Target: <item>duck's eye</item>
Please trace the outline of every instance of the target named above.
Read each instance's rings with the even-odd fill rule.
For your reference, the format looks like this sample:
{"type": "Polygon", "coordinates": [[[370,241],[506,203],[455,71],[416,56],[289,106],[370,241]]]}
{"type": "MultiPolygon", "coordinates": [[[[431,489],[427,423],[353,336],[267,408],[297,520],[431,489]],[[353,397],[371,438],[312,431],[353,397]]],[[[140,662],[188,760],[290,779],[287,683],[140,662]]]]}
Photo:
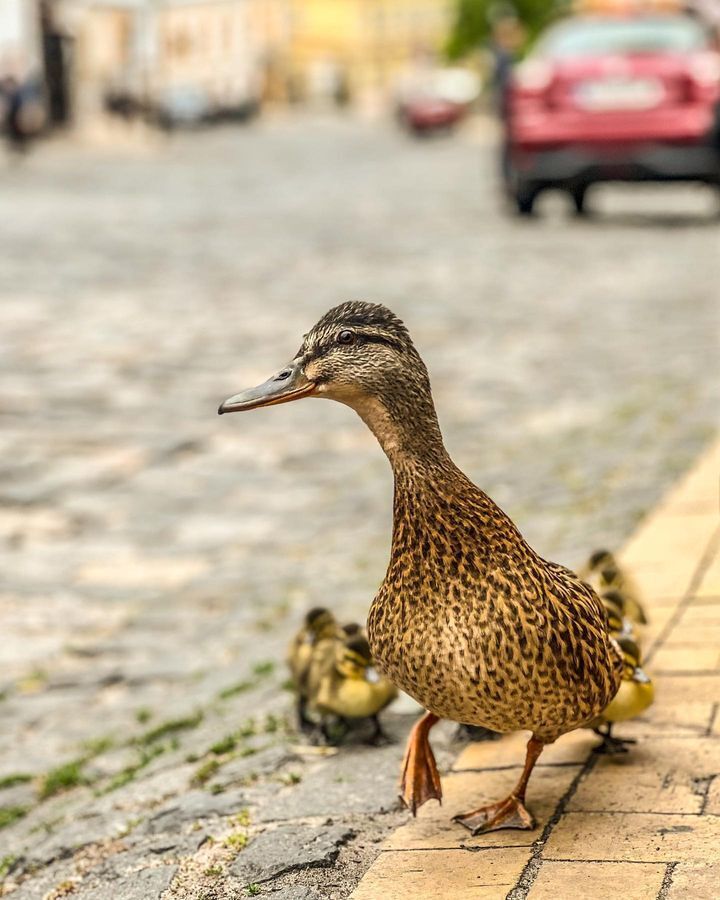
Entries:
{"type": "Polygon", "coordinates": [[[341,330],[337,336],[337,342],[342,345],[352,345],[355,341],[355,335],[352,331],[348,330],[341,330]]]}

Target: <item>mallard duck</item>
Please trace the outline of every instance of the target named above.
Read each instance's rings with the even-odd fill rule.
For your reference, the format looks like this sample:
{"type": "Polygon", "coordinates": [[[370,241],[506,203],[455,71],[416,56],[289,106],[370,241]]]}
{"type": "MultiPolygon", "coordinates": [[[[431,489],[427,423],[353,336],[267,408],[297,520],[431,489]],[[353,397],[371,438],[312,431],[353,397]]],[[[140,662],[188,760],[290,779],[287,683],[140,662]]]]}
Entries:
{"type": "MultiPolygon", "coordinates": [[[[308,680],[308,706],[322,717],[335,716],[347,727],[352,720],[371,719],[374,729],[367,742],[378,745],[389,741],[381,727],[379,715],[398,695],[397,688],[386,679],[379,675],[374,665],[367,639],[361,635],[356,635],[334,644],[333,653],[327,653],[321,643],[311,665],[308,680]]],[[[325,736],[330,737],[326,729],[325,736]]]]}
{"type": "Polygon", "coordinates": [[[636,642],[628,637],[621,637],[617,641],[623,655],[624,668],[622,682],[616,695],[598,717],[590,726],[603,740],[602,744],[596,749],[600,752],[614,753],[627,751],[626,745],[636,742],[632,739],[617,738],[612,735],[613,724],[635,718],[643,713],[654,702],[654,685],[642,667],[640,650],[636,642]]]}
{"type": "Polygon", "coordinates": [[[563,734],[594,721],[617,693],[624,672],[621,652],[608,633],[605,610],[593,589],[567,568],[543,559],[529,546],[508,516],[453,463],[444,445],[425,366],[402,322],[383,305],[350,301],[332,309],[309,331],[291,362],[263,384],[230,397],[219,407],[219,414],[243,411],[310,397],[334,399],[354,409],[376,436],[392,466],[395,481],[391,556],[387,572],[369,611],[368,634],[372,655],[383,674],[427,709],[410,734],[402,770],[401,798],[413,812],[429,799],[442,797],[439,774],[429,741],[429,730],[442,718],[501,731],[530,730],[524,769],[517,784],[505,799],[454,817],[474,834],[505,828],[533,829],[535,822],[525,803],[528,780],[544,748],[563,734]]]}
{"type": "Polygon", "coordinates": [[[640,591],[635,581],[628,571],[618,563],[614,555],[610,551],[602,549],[592,554],[587,563],[581,570],[579,576],[589,583],[600,595],[612,591],[621,597],[624,614],[629,620],[637,625],[645,625],[648,621],[646,614],[640,599],[640,591]]]}
{"type": "Polygon", "coordinates": [[[307,715],[307,681],[315,649],[320,644],[339,640],[339,626],[331,611],[323,607],[314,607],[306,613],[302,626],[292,640],[288,649],[287,663],[291,673],[297,698],[297,714],[299,731],[308,732],[315,730],[316,725],[307,715]]]}

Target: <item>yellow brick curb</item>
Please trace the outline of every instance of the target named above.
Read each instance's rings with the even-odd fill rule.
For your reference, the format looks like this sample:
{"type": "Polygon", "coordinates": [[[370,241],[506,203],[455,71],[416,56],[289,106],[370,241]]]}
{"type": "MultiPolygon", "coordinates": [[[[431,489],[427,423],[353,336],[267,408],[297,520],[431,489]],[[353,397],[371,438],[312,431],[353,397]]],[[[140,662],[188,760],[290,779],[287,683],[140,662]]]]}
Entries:
{"type": "Polygon", "coordinates": [[[352,900],[552,900],[559,898],[643,900],[718,900],[720,896],[720,533],[718,510],[718,473],[720,469],[720,441],[716,442],[643,522],[620,554],[639,582],[652,620],[645,634],[646,660],[657,687],[657,701],[645,717],[622,726],[622,736],[638,738],[638,744],[625,756],[601,756],[591,752],[598,740],[583,730],[565,736],[544,752],[530,787],[530,801],[539,824],[534,832],[505,831],[473,838],[448,820],[472,802],[499,797],[517,780],[528,735],[520,733],[466,747],[444,778],[444,805],[429,804],[388,838],[379,857],[352,894],[352,900]]]}

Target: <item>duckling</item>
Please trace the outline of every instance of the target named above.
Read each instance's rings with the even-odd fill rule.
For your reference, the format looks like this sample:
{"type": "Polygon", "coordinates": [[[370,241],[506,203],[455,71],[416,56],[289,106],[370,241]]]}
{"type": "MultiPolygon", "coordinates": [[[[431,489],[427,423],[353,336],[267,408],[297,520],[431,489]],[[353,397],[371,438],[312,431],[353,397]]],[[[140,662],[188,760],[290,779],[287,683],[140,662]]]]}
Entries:
{"type": "Polygon", "coordinates": [[[528,781],[543,748],[564,734],[596,720],[618,692],[623,674],[623,656],[608,632],[606,612],[594,590],[566,568],[543,559],[527,543],[509,517],[453,463],[443,443],[426,368],[403,323],[383,305],[351,301],[328,311],[305,337],[291,362],[262,385],[232,396],[219,407],[219,414],[249,410],[310,397],[333,399],[353,408],[376,436],[394,471],[393,535],[388,570],[370,609],[368,624],[369,646],[382,674],[428,710],[411,731],[402,770],[401,798],[413,812],[427,800],[442,798],[440,778],[429,740],[430,729],[442,718],[499,732],[531,731],[522,776],[506,798],[453,817],[474,834],[505,828],[534,829],[535,821],[525,804],[528,781]]]}
{"type": "Polygon", "coordinates": [[[629,720],[642,714],[654,702],[654,685],[642,667],[640,651],[635,641],[627,637],[621,637],[617,641],[623,655],[624,666],[623,677],[618,692],[608,705],[590,726],[603,740],[602,744],[597,748],[597,752],[614,753],[627,752],[626,745],[636,743],[634,739],[617,738],[612,735],[612,728],[615,723],[629,720]]]}
{"type": "Polygon", "coordinates": [[[364,629],[359,623],[354,622],[352,623],[348,623],[342,626],[341,630],[346,637],[354,637],[359,636],[366,637],[364,629]]]}
{"type": "Polygon", "coordinates": [[[305,733],[315,731],[316,725],[307,715],[307,681],[315,648],[319,645],[338,640],[339,626],[331,611],[323,607],[314,607],[306,613],[303,625],[292,640],[288,650],[287,661],[294,683],[297,699],[297,713],[299,730],[305,733]]]}
{"type": "Polygon", "coordinates": [[[586,581],[601,595],[608,591],[617,592],[623,599],[624,614],[636,625],[644,625],[648,623],[647,615],[640,600],[640,591],[635,581],[627,570],[618,563],[614,555],[609,550],[599,550],[592,554],[588,561],[579,574],[586,581]]]}
{"type": "Polygon", "coordinates": [[[608,621],[608,625],[611,635],[616,638],[625,637],[636,638],[633,623],[625,614],[624,597],[616,591],[608,591],[601,594],[600,598],[606,611],[608,621]]]}
{"type": "MultiPolygon", "coordinates": [[[[377,745],[389,742],[380,724],[379,715],[398,695],[397,688],[377,673],[374,667],[369,645],[366,638],[360,635],[351,637],[335,645],[333,655],[326,654],[313,665],[309,680],[309,707],[323,716],[336,716],[349,728],[349,720],[371,719],[375,729],[367,742],[377,745]]],[[[325,736],[330,737],[326,730],[325,736]]]]}

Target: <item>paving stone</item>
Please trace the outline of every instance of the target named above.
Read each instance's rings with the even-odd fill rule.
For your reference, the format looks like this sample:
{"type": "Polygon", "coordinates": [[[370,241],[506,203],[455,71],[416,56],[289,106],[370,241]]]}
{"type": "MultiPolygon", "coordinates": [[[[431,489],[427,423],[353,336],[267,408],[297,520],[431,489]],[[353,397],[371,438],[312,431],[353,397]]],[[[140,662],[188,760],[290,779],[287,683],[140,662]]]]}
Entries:
{"type": "Polygon", "coordinates": [[[590,810],[611,812],[615,811],[698,814],[703,811],[704,800],[702,786],[717,771],[720,748],[716,739],[710,737],[685,740],[667,738],[661,741],[642,741],[626,754],[600,756],[590,776],[582,781],[568,804],[568,811],[590,810]]]}
{"type": "Polygon", "coordinates": [[[712,636],[712,632],[706,628],[697,631],[691,640],[676,640],[665,643],[653,657],[652,664],[654,673],[660,671],[664,673],[683,672],[701,672],[720,668],[720,650],[712,636]]]}
{"type": "Polygon", "coordinates": [[[394,850],[413,850],[437,848],[485,848],[495,846],[530,846],[554,811],[560,799],[578,772],[578,766],[537,768],[529,789],[527,802],[537,821],[537,828],[532,831],[509,830],[472,837],[469,832],[451,821],[452,816],[507,796],[519,777],[523,766],[514,769],[477,773],[465,772],[446,776],[443,780],[443,806],[431,801],[419,810],[416,818],[411,818],[388,838],[385,847],[394,850]]]}
{"type": "Polygon", "coordinates": [[[541,868],[527,896],[529,900],[555,900],[562,897],[597,898],[620,896],[627,900],[656,900],[663,882],[667,867],[663,864],[620,863],[602,862],[559,862],[543,861],[541,868]]]}
{"type": "Polygon", "coordinates": [[[140,869],[127,876],[113,880],[110,885],[105,884],[94,886],[82,887],[71,895],[79,900],[108,900],[110,890],[113,900],[159,900],[170,885],[178,870],[176,865],[163,865],[140,869]]]}
{"type": "Polygon", "coordinates": [[[629,565],[633,566],[654,563],[670,569],[669,560],[672,566],[682,567],[691,562],[697,564],[697,549],[707,547],[717,530],[717,513],[670,515],[656,513],[645,522],[623,549],[622,558],[629,565]]]}
{"type": "Polygon", "coordinates": [[[633,813],[620,814],[577,812],[564,815],[549,837],[543,854],[548,858],[586,860],[665,862],[706,862],[712,855],[720,840],[720,817],[661,814],[633,813]]]}
{"type": "Polygon", "coordinates": [[[303,885],[298,885],[281,889],[276,891],[274,890],[268,895],[274,900],[324,900],[323,896],[315,890],[303,885]]]}
{"type": "Polygon", "coordinates": [[[616,729],[618,735],[636,738],[660,736],[664,739],[680,736],[706,736],[716,705],[710,701],[696,703],[691,700],[683,704],[669,704],[665,702],[664,691],[665,675],[660,682],[657,686],[659,692],[659,702],[655,702],[642,716],[637,719],[619,724],[616,729]]]}
{"type": "Polygon", "coordinates": [[[704,573],[700,584],[696,592],[696,596],[701,597],[720,597],[720,552],[714,558],[704,573]]]}
{"type": "Polygon", "coordinates": [[[361,882],[351,896],[353,900],[406,900],[411,897],[463,900],[503,900],[517,881],[526,863],[527,851],[520,849],[482,849],[477,852],[451,849],[440,852],[416,851],[411,854],[393,851],[383,852],[373,868],[373,882],[361,882]]]}
{"type": "Polygon", "coordinates": [[[351,752],[345,748],[337,755],[325,760],[303,776],[299,784],[286,787],[278,792],[276,802],[258,812],[258,821],[271,821],[305,817],[381,811],[397,807],[397,788],[398,772],[402,756],[402,745],[395,745],[379,748],[354,748],[351,752]]]}
{"type": "MultiPolygon", "coordinates": [[[[528,740],[530,736],[529,732],[519,732],[503,736],[502,740],[470,743],[453,764],[453,771],[470,770],[481,770],[501,766],[515,765],[522,766],[524,759],[528,740]]],[[[543,750],[538,766],[565,764],[583,764],[587,759],[589,754],[598,743],[598,738],[589,730],[579,730],[563,736],[543,750]]]]}
{"type": "Polygon", "coordinates": [[[692,703],[715,703],[720,695],[720,674],[704,674],[687,677],[668,673],[662,677],[662,681],[659,687],[659,699],[665,708],[692,703]]]}
{"type": "Polygon", "coordinates": [[[666,895],[669,900],[712,900],[717,900],[720,881],[720,866],[717,862],[695,863],[687,863],[681,862],[674,868],[670,887],[666,895]]]}
{"type": "Polygon", "coordinates": [[[154,834],[175,831],[186,823],[216,816],[226,816],[236,813],[247,805],[247,794],[237,790],[214,794],[199,790],[192,790],[169,801],[141,825],[139,831],[143,833],[154,834]]]}
{"type": "Polygon", "coordinates": [[[355,832],[346,825],[330,825],[315,827],[304,825],[283,825],[265,831],[253,838],[247,848],[241,852],[230,867],[230,873],[246,883],[262,883],[285,873],[307,868],[326,868],[332,865],[338,857],[341,847],[354,837],[355,832]]]}

